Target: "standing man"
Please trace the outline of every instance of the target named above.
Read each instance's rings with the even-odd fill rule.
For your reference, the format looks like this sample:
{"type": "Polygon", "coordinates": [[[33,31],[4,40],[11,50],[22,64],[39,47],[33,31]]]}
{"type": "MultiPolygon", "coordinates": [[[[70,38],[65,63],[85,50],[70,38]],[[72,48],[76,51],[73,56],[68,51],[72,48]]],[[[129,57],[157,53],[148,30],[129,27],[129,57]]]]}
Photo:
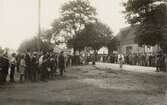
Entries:
{"type": "Polygon", "coordinates": [[[6,81],[7,75],[8,75],[9,61],[7,55],[8,54],[3,54],[5,55],[0,55],[0,84],[4,84],[6,81]]]}
{"type": "Polygon", "coordinates": [[[19,67],[20,79],[20,83],[24,82],[23,81],[23,79],[25,75],[24,76],[26,64],[25,63],[25,56],[23,55],[21,55],[20,60],[19,67]]]}
{"type": "Polygon", "coordinates": [[[20,53],[19,55],[18,53],[16,56],[16,67],[18,73],[19,71],[20,63],[21,57],[20,53]]]}
{"type": "Polygon", "coordinates": [[[165,54],[165,59],[164,57],[165,61],[164,60],[165,63],[165,72],[167,72],[167,54],[165,54]]]}
{"type": "Polygon", "coordinates": [[[65,67],[65,61],[64,54],[63,53],[65,52],[61,51],[59,56],[58,59],[58,64],[60,71],[60,76],[63,76],[63,74],[65,67]]]}
{"type": "Polygon", "coordinates": [[[10,63],[11,64],[10,67],[10,82],[15,82],[14,77],[16,64],[16,54],[14,53],[13,52],[12,57],[10,63]]]}
{"type": "Polygon", "coordinates": [[[38,74],[38,79],[41,80],[42,80],[42,71],[43,65],[42,67],[44,54],[40,54],[42,55],[39,55],[38,64],[38,69],[39,67],[38,74]]]}
{"type": "Polygon", "coordinates": [[[160,60],[161,64],[161,71],[164,72],[165,72],[165,56],[162,52],[161,61],[160,60]]]}
{"type": "Polygon", "coordinates": [[[44,53],[42,59],[41,72],[41,80],[47,82],[47,77],[48,73],[47,69],[48,65],[48,53],[44,53]]]}
{"type": "Polygon", "coordinates": [[[31,70],[32,68],[31,73],[31,81],[33,82],[37,80],[37,76],[38,66],[37,53],[35,51],[32,56],[32,58],[31,63],[32,61],[31,65],[32,63],[32,67],[31,70]]]}
{"type": "Polygon", "coordinates": [[[30,75],[31,65],[32,67],[31,63],[31,59],[29,49],[26,53],[25,58],[25,62],[26,66],[25,71],[25,80],[30,80],[30,76],[32,75],[30,75]]]}
{"type": "Polygon", "coordinates": [[[156,57],[156,72],[158,72],[162,71],[162,64],[163,66],[162,61],[162,53],[160,52],[159,51],[156,57]]]}
{"type": "Polygon", "coordinates": [[[124,62],[124,55],[123,54],[119,54],[118,57],[118,62],[120,65],[120,69],[122,70],[124,62]]]}

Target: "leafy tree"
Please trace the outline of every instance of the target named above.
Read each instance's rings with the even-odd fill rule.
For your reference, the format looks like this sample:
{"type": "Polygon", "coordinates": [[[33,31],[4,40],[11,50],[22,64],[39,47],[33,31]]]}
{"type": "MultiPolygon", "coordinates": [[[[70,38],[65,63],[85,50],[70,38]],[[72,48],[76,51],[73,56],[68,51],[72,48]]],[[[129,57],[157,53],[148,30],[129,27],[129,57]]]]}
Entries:
{"type": "Polygon", "coordinates": [[[135,41],[140,45],[149,45],[153,46],[157,44],[164,43],[163,38],[164,40],[165,35],[163,34],[167,32],[166,28],[167,30],[167,1],[165,0],[129,0],[125,3],[124,4],[125,9],[124,13],[126,14],[127,23],[128,22],[136,27],[136,39],[135,41]]]}
{"type": "Polygon", "coordinates": [[[23,52],[28,51],[26,50],[34,51],[38,51],[39,48],[37,47],[40,47],[40,50],[43,51],[49,51],[53,49],[53,45],[49,42],[47,41],[42,41],[41,38],[39,42],[39,39],[36,37],[31,38],[33,39],[23,41],[18,50],[18,52],[22,53],[23,52]]]}
{"type": "Polygon", "coordinates": [[[52,28],[51,30],[52,34],[47,34],[51,36],[49,37],[53,39],[51,40],[53,40],[57,43],[58,42],[57,37],[61,35],[63,37],[67,40],[69,39],[65,37],[70,36],[68,30],[66,30],[66,24],[59,18],[60,19],[55,19],[53,23],[51,24],[52,28]]]}
{"type": "Polygon", "coordinates": [[[68,47],[70,47],[74,48],[74,52],[76,50],[75,43],[71,43],[72,41],[74,42],[77,36],[85,27],[85,25],[89,23],[96,22],[96,18],[95,17],[96,13],[96,9],[95,8],[91,6],[90,2],[87,0],[72,0],[62,5],[60,14],[60,18],[54,20],[54,21],[51,26],[53,27],[42,34],[43,38],[43,39],[48,41],[51,40],[55,42],[55,44],[58,44],[62,42],[58,40],[57,41],[57,37],[61,36],[62,37],[65,39],[64,42],[67,43],[68,47]]]}
{"type": "MultiPolygon", "coordinates": [[[[97,21],[96,20],[95,16],[96,14],[96,10],[95,8],[91,6],[90,2],[87,0],[73,0],[68,2],[63,5],[62,4],[61,10],[61,14],[60,18],[55,20],[52,25],[52,35],[49,36],[52,36],[55,41],[57,39],[55,38],[59,35],[60,35],[65,38],[65,42],[75,41],[76,36],[84,29],[86,24],[97,21]]],[[[75,50],[75,46],[74,44],[70,46],[73,47],[75,50]]]]}
{"type": "Polygon", "coordinates": [[[49,42],[51,42],[53,34],[53,29],[50,29],[46,30],[42,32],[41,32],[40,36],[41,40],[49,42]]]}
{"type": "Polygon", "coordinates": [[[97,23],[91,23],[86,25],[85,29],[80,32],[77,36],[72,39],[71,39],[69,43],[73,43],[70,45],[74,45],[73,47],[78,50],[79,50],[79,51],[84,49],[86,47],[90,47],[95,51],[99,50],[100,48],[104,46],[108,46],[108,45],[113,37],[112,32],[109,27],[104,24],[100,22],[95,22],[97,23]]]}
{"type": "Polygon", "coordinates": [[[96,21],[95,14],[96,16],[96,10],[95,8],[91,6],[90,2],[87,0],[72,0],[74,1],[70,1],[64,4],[61,9],[61,21],[63,22],[64,26],[64,31],[66,31],[71,34],[74,35],[75,35],[84,28],[84,27],[87,23],[96,21]]]}
{"type": "Polygon", "coordinates": [[[92,48],[94,51],[94,53],[92,57],[92,64],[95,64],[95,60],[97,55],[97,52],[101,47],[106,46],[108,45],[113,37],[112,32],[109,27],[104,24],[100,22],[95,22],[97,23],[91,23],[86,25],[84,30],[83,30],[75,37],[71,40],[70,40],[74,48],[80,51],[84,49],[85,47],[88,48],[92,48]]]}
{"type": "Polygon", "coordinates": [[[115,37],[111,39],[110,39],[107,45],[108,51],[109,54],[113,52],[113,51],[117,49],[118,42],[116,38],[115,37]]]}

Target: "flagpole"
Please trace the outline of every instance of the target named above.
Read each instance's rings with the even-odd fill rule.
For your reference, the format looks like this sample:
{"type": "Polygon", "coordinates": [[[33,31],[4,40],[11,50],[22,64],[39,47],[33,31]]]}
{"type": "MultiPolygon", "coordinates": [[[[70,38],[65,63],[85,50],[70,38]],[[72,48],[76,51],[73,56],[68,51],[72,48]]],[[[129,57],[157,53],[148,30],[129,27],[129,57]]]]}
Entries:
{"type": "Polygon", "coordinates": [[[40,41],[41,27],[41,0],[38,0],[38,50],[40,53],[40,41]]]}

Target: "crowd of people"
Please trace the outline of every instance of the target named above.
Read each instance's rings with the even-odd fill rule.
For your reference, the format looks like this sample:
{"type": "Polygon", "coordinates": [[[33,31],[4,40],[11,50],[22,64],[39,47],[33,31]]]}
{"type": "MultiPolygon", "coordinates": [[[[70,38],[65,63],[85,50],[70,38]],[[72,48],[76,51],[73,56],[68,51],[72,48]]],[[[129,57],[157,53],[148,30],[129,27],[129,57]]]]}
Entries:
{"type": "Polygon", "coordinates": [[[105,62],[116,63],[120,63],[120,61],[124,63],[122,64],[135,65],[142,66],[155,67],[157,68],[157,72],[164,71],[162,72],[166,72],[167,70],[167,54],[160,52],[159,52],[155,54],[130,54],[126,55],[122,54],[114,54],[107,56],[104,57],[102,61],[105,62]],[[120,55],[122,56],[120,59],[120,55]]]}
{"type": "Polygon", "coordinates": [[[64,52],[62,51],[59,53],[55,53],[51,51],[49,52],[41,52],[43,53],[33,52],[28,51],[25,53],[17,54],[17,55],[14,53],[12,54],[10,60],[7,54],[0,56],[0,83],[2,83],[2,84],[6,82],[8,74],[10,79],[9,82],[15,82],[15,73],[18,72],[19,76],[19,80],[21,83],[25,81],[33,81],[31,82],[40,81],[46,81],[50,79],[53,79],[58,73],[61,77],[65,71],[65,67],[69,66],[70,65],[70,61],[68,56],[64,56],[64,52]],[[9,71],[10,73],[7,72],[9,71]]]}
{"type": "Polygon", "coordinates": [[[75,55],[73,56],[66,54],[62,51],[59,53],[55,53],[52,51],[46,52],[42,52],[38,53],[38,52],[27,51],[24,53],[18,54],[12,53],[10,60],[7,54],[3,54],[0,58],[0,83],[5,83],[7,79],[8,74],[10,79],[9,82],[15,82],[15,72],[18,72],[19,76],[19,79],[21,83],[25,81],[46,81],[50,79],[54,79],[58,73],[61,77],[65,71],[65,68],[72,65],[78,65],[89,64],[90,60],[94,66],[95,62],[95,61],[99,61],[111,63],[119,63],[121,69],[123,66],[123,64],[136,65],[141,66],[145,66],[156,67],[158,72],[162,71],[165,72],[167,71],[167,54],[160,52],[155,55],[151,54],[131,54],[127,55],[121,54],[113,54],[106,56],[86,56],[86,57],[79,55],[75,55]]]}

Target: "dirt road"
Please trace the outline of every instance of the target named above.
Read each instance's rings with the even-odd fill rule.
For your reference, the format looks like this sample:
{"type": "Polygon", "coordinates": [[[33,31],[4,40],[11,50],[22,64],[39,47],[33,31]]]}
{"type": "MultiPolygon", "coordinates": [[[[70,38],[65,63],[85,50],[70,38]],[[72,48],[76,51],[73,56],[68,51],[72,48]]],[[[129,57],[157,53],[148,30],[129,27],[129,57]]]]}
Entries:
{"type": "Polygon", "coordinates": [[[20,83],[13,84],[9,84],[0,87],[0,105],[167,105],[166,91],[167,87],[166,79],[166,74],[162,73],[139,72],[115,69],[107,67],[107,68],[101,66],[100,67],[98,63],[96,67],[91,65],[87,66],[81,66],[73,67],[67,70],[64,77],[57,76],[55,80],[51,80],[48,82],[29,83],[19,84],[20,83]]]}

